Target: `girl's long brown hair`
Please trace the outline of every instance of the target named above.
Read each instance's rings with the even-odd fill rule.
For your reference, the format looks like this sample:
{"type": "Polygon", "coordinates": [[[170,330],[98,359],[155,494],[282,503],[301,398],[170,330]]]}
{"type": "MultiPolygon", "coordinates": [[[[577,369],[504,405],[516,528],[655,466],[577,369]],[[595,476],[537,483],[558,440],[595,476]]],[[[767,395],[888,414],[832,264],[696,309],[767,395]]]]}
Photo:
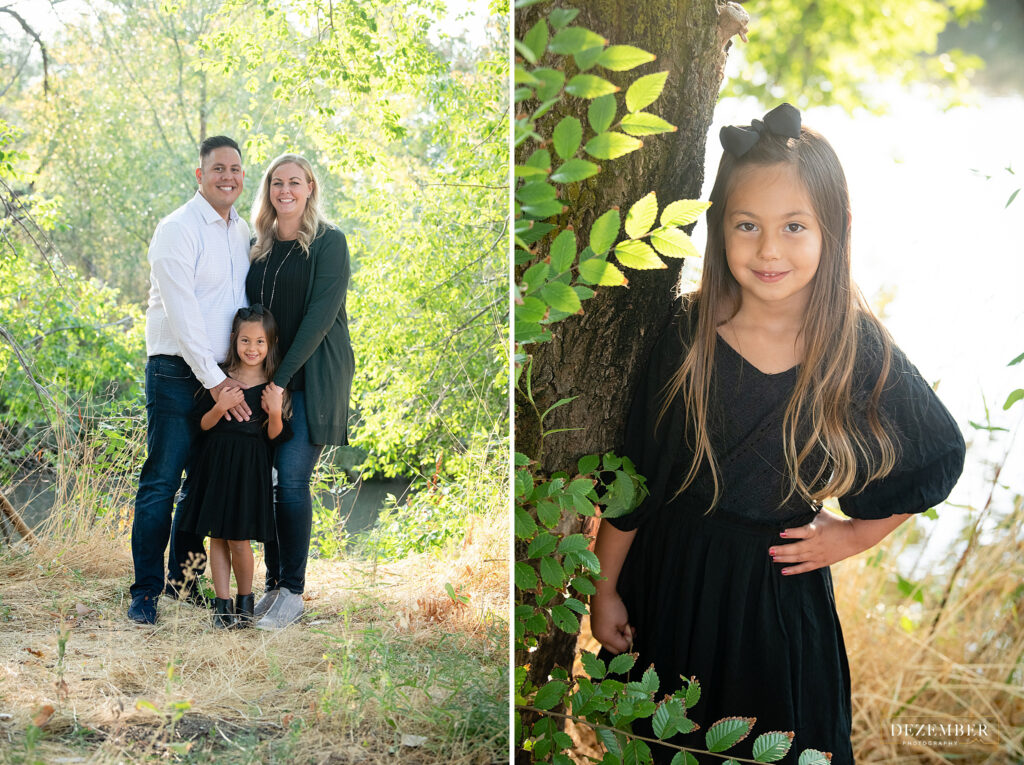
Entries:
{"type": "MultiPolygon", "coordinates": [[[[228,352],[223,368],[229,376],[243,365],[237,351],[237,339],[241,324],[252,322],[261,324],[267,339],[267,353],[264,360],[264,372],[268,381],[272,381],[280,362],[278,346],[278,328],[275,317],[269,310],[259,303],[237,310],[232,322],[228,352]]],[[[283,396],[282,419],[289,419],[291,415],[291,404],[288,392],[286,389],[283,396]]]]}
{"type": "Polygon", "coordinates": [[[709,436],[709,406],[718,327],[738,313],[742,298],[740,287],[728,268],[724,242],[725,206],[739,170],[746,167],[787,164],[796,168],[811,199],[822,234],[822,251],[801,330],[804,354],[783,420],[783,439],[789,486],[783,503],[796,494],[813,503],[861,490],[866,483],[889,473],[896,463],[896,445],[886,432],[878,404],[891,368],[892,341],[852,280],[850,261],[850,207],[846,178],[832,146],[819,133],[804,127],[799,138],[786,138],[767,133],[740,159],[724,152],[710,197],[712,204],[707,215],[708,234],[700,288],[687,297],[697,316],[692,340],[680,367],[667,384],[661,417],[680,392],[686,413],[688,442],[695,455],[679,492],[691,485],[705,461],[711,469],[714,490],[713,507],[721,496],[719,471],[709,436]],[[854,414],[861,404],[854,401],[855,372],[858,350],[878,345],[880,372],[864,408],[868,427],[865,433],[854,414]],[[808,460],[820,447],[827,458],[808,460]]]}

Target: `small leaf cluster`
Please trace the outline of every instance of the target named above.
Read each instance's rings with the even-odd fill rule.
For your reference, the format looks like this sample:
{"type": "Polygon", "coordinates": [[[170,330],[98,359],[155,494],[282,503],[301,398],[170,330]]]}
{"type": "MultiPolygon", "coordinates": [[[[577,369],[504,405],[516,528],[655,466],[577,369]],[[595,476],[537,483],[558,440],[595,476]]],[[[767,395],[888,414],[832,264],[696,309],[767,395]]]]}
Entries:
{"type": "Polygon", "coordinates": [[[520,346],[551,340],[550,325],[582,311],[582,302],[594,296],[595,286],[625,286],[629,281],[618,265],[642,270],[667,267],[659,255],[673,258],[700,257],[689,237],[680,227],[694,222],[709,204],[685,199],[666,206],[656,227],[659,205],[653,192],[636,202],[625,216],[625,240],[616,245],[624,223],[617,208],[608,209],[594,223],[585,242],[579,241],[571,227],[549,221],[568,212],[561,187],[589,180],[602,170],[594,160],[613,160],[643,147],[642,137],[676,130],[675,126],[645,109],[659,98],[667,81],[667,70],[641,76],[627,87],[620,109],[618,86],[592,72],[602,69],[618,73],[654,61],[655,55],[629,45],[611,45],[597,33],[571,24],[579,10],[555,8],[516,41],[515,100],[520,110],[515,119],[515,145],[535,144],[537,148],[516,169],[515,213],[516,265],[523,269],[515,297],[515,340],[520,346]],[[540,137],[538,121],[554,112],[554,108],[567,96],[588,100],[587,127],[576,116],[563,116],[552,128],[550,141],[540,137]],[[569,58],[578,73],[566,78],[569,58]],[[613,252],[619,265],[608,259],[613,252]]]}

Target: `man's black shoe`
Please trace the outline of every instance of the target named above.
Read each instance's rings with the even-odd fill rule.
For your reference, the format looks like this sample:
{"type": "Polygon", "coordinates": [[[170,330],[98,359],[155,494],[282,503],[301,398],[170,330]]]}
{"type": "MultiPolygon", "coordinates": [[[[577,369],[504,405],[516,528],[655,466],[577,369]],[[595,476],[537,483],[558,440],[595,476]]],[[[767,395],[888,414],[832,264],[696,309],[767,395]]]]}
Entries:
{"type": "Polygon", "coordinates": [[[133,598],[127,613],[128,617],[136,623],[150,625],[155,624],[157,616],[157,597],[149,595],[138,595],[133,598]]]}

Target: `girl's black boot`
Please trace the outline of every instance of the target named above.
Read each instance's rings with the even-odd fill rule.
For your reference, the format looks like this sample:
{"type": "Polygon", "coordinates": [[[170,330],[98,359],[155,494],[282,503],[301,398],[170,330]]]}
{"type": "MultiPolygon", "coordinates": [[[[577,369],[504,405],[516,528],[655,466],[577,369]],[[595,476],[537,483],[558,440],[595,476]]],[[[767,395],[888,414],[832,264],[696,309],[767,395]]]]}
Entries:
{"type": "Polygon", "coordinates": [[[214,628],[229,628],[233,626],[235,622],[235,616],[233,606],[231,599],[214,598],[214,613],[212,619],[214,628]]]}
{"type": "Polygon", "coordinates": [[[254,595],[250,593],[247,595],[237,595],[235,603],[235,615],[236,617],[235,628],[239,629],[251,627],[254,622],[254,608],[255,604],[254,595]]]}

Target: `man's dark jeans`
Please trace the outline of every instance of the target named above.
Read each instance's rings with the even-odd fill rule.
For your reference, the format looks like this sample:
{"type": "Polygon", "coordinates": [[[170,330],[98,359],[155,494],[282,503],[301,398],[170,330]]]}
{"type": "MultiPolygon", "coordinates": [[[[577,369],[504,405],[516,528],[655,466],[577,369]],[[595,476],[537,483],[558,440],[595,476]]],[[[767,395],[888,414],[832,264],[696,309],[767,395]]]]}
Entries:
{"type": "Polygon", "coordinates": [[[324,446],[310,443],[303,391],[291,392],[292,416],[290,422],[294,436],[276,448],[274,462],[277,473],[275,492],[275,512],[277,539],[265,542],[266,590],[283,587],[296,594],[303,594],[312,523],[312,500],[310,490],[310,478],[324,446]]]}
{"type": "Polygon", "coordinates": [[[158,596],[164,589],[164,550],[171,541],[167,575],[169,581],[182,581],[182,569],[192,556],[203,553],[203,538],[191,534],[171,533],[175,498],[180,488],[195,437],[199,429],[198,421],[192,414],[202,387],[186,362],[180,357],[159,355],[150,357],[146,366],[147,456],[141,472],[136,498],[131,542],[135,579],[130,591],[133,598],[140,595],[158,596]]]}

